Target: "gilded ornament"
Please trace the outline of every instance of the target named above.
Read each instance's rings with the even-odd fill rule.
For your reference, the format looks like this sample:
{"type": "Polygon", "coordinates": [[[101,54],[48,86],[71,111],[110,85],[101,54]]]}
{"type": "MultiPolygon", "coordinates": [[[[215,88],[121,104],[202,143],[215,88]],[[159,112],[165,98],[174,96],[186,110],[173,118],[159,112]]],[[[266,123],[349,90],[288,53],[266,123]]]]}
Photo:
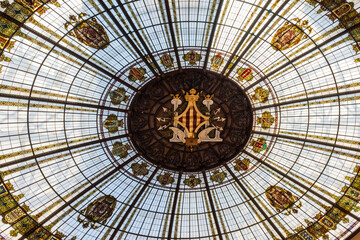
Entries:
{"type": "Polygon", "coordinates": [[[211,58],[211,62],[212,64],[211,68],[218,69],[219,69],[219,68],[223,63],[224,59],[221,54],[217,54],[215,55],[211,58]]]}
{"type": "Polygon", "coordinates": [[[296,213],[299,211],[298,210],[302,205],[300,201],[297,202],[297,206],[295,203],[299,198],[294,195],[289,191],[277,186],[271,186],[266,189],[265,194],[267,198],[271,205],[275,208],[277,212],[282,212],[280,211],[288,210],[283,214],[288,215],[292,213],[290,212],[296,213]]]}
{"type": "Polygon", "coordinates": [[[80,13],[77,17],[73,15],[69,16],[69,21],[65,23],[65,29],[68,30],[70,25],[76,26],[71,30],[70,26],[70,36],[77,38],[80,42],[90,47],[97,49],[105,49],[110,43],[109,37],[101,24],[99,24],[95,18],[92,18],[87,20],[83,20],[83,17],[88,15],[84,13],[80,13]]]}
{"type": "Polygon", "coordinates": [[[259,117],[257,117],[257,124],[261,124],[261,127],[264,129],[269,129],[274,122],[275,122],[275,118],[272,116],[270,112],[266,111],[264,113],[263,111],[261,118],[259,117]]]}
{"type": "Polygon", "coordinates": [[[126,103],[128,101],[129,97],[130,96],[126,95],[126,90],[123,88],[117,88],[117,89],[110,92],[110,97],[112,104],[117,105],[121,104],[122,102],[126,103]]]}
{"type": "Polygon", "coordinates": [[[172,177],[170,173],[165,173],[161,175],[159,175],[157,176],[157,180],[160,184],[164,186],[167,185],[172,184],[174,182],[174,178],[172,177]]]}
{"type": "Polygon", "coordinates": [[[213,170],[211,177],[210,175],[210,180],[214,182],[222,183],[227,176],[227,173],[223,172],[218,171],[220,170],[215,170],[214,172],[213,170]]]}
{"type": "Polygon", "coordinates": [[[116,206],[116,202],[117,202],[116,198],[110,195],[106,195],[108,196],[103,196],[97,199],[93,202],[89,204],[86,208],[80,211],[81,215],[79,214],[78,218],[78,222],[82,223],[83,228],[86,228],[90,226],[92,229],[96,229],[100,227],[102,225],[96,225],[100,223],[104,225],[111,216],[116,206]],[[84,214],[85,218],[82,218],[84,214]]]}
{"type": "Polygon", "coordinates": [[[130,150],[131,149],[129,144],[125,144],[124,146],[121,142],[115,142],[113,147],[112,152],[114,156],[117,156],[121,158],[126,158],[128,155],[128,150],[130,150]]]}
{"type": "Polygon", "coordinates": [[[261,87],[257,87],[255,90],[255,92],[253,96],[252,94],[252,99],[255,101],[259,101],[261,103],[266,103],[268,100],[269,94],[269,90],[265,89],[261,87]]]}
{"type": "Polygon", "coordinates": [[[201,182],[201,180],[200,179],[195,177],[195,175],[191,175],[186,179],[185,179],[183,183],[191,188],[193,188],[200,184],[201,182]]]}
{"type": "Polygon", "coordinates": [[[234,170],[237,171],[247,171],[249,169],[250,161],[250,160],[246,158],[247,159],[242,159],[242,160],[239,158],[233,163],[237,164],[234,166],[234,170]]]}
{"type": "Polygon", "coordinates": [[[241,82],[245,81],[244,80],[249,82],[250,81],[253,79],[253,76],[251,68],[238,68],[237,71],[238,76],[236,78],[241,82]]]}
{"type": "Polygon", "coordinates": [[[308,26],[308,21],[306,20],[302,21],[298,18],[297,18],[290,20],[295,23],[293,24],[292,24],[288,22],[285,23],[284,26],[278,29],[271,42],[273,49],[277,51],[281,50],[282,51],[290,48],[300,43],[300,41],[307,38],[307,36],[304,31],[307,31],[309,35],[312,31],[311,27],[308,26]]]}
{"type": "Polygon", "coordinates": [[[123,127],[124,123],[123,120],[118,120],[116,115],[114,114],[112,114],[107,117],[107,119],[103,122],[103,126],[111,133],[116,133],[118,131],[119,127],[123,127]]]}
{"type": "Polygon", "coordinates": [[[167,68],[165,69],[169,69],[173,67],[173,58],[168,54],[167,53],[163,54],[160,58],[161,61],[159,62],[167,68]]]}
{"type": "Polygon", "coordinates": [[[145,68],[131,68],[129,72],[128,79],[133,82],[136,82],[137,80],[140,82],[141,82],[145,81],[146,77],[145,78],[146,70],[145,68]]]}
{"type": "Polygon", "coordinates": [[[267,149],[266,139],[264,137],[260,137],[262,138],[258,138],[255,142],[255,140],[251,140],[250,144],[253,148],[252,150],[256,153],[261,153],[259,152],[263,151],[267,149]]]}
{"type": "Polygon", "coordinates": [[[186,54],[183,56],[183,60],[188,61],[191,66],[197,65],[196,64],[196,62],[200,61],[202,57],[201,56],[201,55],[197,53],[193,50],[190,51],[186,54]]]}
{"type": "Polygon", "coordinates": [[[134,175],[137,176],[142,176],[142,175],[144,176],[148,174],[149,172],[148,168],[147,170],[148,165],[147,164],[143,162],[144,163],[138,164],[140,163],[134,163],[131,165],[131,169],[132,169],[134,175]]]}

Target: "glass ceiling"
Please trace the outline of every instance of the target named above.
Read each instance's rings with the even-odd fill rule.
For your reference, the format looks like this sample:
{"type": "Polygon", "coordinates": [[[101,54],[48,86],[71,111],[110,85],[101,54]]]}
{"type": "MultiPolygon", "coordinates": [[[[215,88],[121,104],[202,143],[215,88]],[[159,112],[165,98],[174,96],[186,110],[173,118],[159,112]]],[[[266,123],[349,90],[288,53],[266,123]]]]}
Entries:
{"type": "Polygon", "coordinates": [[[0,226],[0,239],[251,239],[348,239],[359,227],[360,176],[358,178],[360,133],[359,113],[360,89],[359,79],[360,1],[300,0],[190,0],[82,0],[2,0],[0,17],[0,151],[0,212],[3,222],[0,226]],[[193,68],[216,72],[235,81],[244,89],[252,104],[254,121],[251,138],[242,152],[230,162],[216,169],[193,173],[171,171],[152,164],[134,150],[127,127],[127,110],[135,93],[147,82],[165,73],[193,68]],[[119,120],[113,133],[103,123],[112,114],[119,120]],[[114,90],[123,88],[129,99],[113,100],[114,90]],[[113,153],[117,142],[130,147],[119,156],[113,153]],[[136,172],[136,167],[135,163],[146,163],[148,171],[136,172]],[[195,186],[186,184],[188,178],[201,180],[195,186]],[[188,54],[191,50],[200,55],[192,62],[188,54]],[[159,181],[159,176],[165,176],[165,182],[159,181]]]}

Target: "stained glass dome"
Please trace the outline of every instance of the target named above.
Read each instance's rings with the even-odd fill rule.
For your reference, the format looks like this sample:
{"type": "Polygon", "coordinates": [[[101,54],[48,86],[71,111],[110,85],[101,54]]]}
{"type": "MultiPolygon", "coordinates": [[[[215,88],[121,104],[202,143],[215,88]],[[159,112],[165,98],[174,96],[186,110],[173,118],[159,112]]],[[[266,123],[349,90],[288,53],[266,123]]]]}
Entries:
{"type": "Polygon", "coordinates": [[[360,179],[358,175],[360,164],[360,125],[357,119],[360,96],[360,1],[354,0],[136,0],[0,0],[0,216],[0,239],[99,239],[103,240],[122,239],[208,239],[233,240],[244,239],[352,239],[360,230],[360,179]]]}

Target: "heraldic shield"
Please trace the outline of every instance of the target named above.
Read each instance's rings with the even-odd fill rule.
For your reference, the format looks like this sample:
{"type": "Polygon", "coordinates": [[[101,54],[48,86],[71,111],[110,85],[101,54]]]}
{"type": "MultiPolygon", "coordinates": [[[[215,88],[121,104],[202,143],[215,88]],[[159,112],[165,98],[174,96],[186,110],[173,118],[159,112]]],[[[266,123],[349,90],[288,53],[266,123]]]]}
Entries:
{"type": "Polygon", "coordinates": [[[289,210],[283,214],[288,215],[290,215],[292,210],[293,213],[297,213],[298,211],[297,209],[301,207],[302,205],[300,201],[295,206],[295,202],[299,199],[289,191],[277,186],[271,186],[266,189],[265,193],[267,198],[271,205],[275,208],[277,212],[282,212],[280,211],[289,210]]]}
{"type": "Polygon", "coordinates": [[[83,17],[88,15],[84,13],[80,13],[77,17],[73,15],[70,16],[70,21],[65,23],[65,28],[67,31],[71,24],[76,25],[70,33],[70,35],[77,38],[81,42],[85,44],[90,47],[97,49],[104,49],[111,43],[108,36],[102,25],[99,24],[95,18],[84,20],[83,21],[83,17]]]}
{"type": "Polygon", "coordinates": [[[99,198],[93,202],[88,205],[85,209],[81,210],[81,213],[85,216],[84,220],[81,216],[83,215],[78,215],[78,222],[82,223],[82,226],[85,228],[89,227],[89,225],[94,229],[98,228],[102,225],[96,225],[96,223],[100,223],[104,224],[111,216],[116,206],[116,198],[110,195],[106,196],[103,196],[99,198]]]}
{"type": "Polygon", "coordinates": [[[167,125],[165,118],[158,117],[157,120],[160,122],[164,121],[165,125],[160,127],[159,130],[163,130],[168,128],[173,132],[173,136],[170,140],[170,142],[175,142],[184,143],[192,149],[199,144],[203,142],[221,142],[224,140],[220,137],[220,133],[223,129],[217,125],[219,122],[223,122],[227,119],[218,116],[220,109],[211,112],[211,105],[214,103],[212,99],[213,95],[208,94],[204,96],[204,100],[202,101],[203,107],[203,112],[200,111],[197,104],[200,98],[200,93],[193,89],[188,92],[183,91],[185,94],[184,98],[187,103],[186,109],[179,110],[183,105],[180,94],[170,94],[173,98],[171,102],[173,106],[174,115],[172,120],[167,125]],[[210,132],[214,132],[214,136],[210,137],[210,132]]]}

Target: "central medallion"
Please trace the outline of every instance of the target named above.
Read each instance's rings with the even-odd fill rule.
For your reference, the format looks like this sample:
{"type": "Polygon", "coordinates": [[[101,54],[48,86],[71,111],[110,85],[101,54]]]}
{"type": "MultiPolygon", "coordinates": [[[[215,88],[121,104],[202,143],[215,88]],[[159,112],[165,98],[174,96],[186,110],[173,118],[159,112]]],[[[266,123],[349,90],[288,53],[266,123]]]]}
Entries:
{"type": "Polygon", "coordinates": [[[194,69],[187,69],[180,72],[171,72],[160,78],[152,80],[142,87],[134,97],[130,105],[128,119],[129,135],[134,146],[142,155],[147,160],[164,168],[189,172],[194,172],[214,168],[236,157],[241,151],[249,139],[252,129],[253,119],[250,101],[239,85],[232,80],[220,77],[217,73],[194,69]]]}
{"type": "Polygon", "coordinates": [[[173,132],[172,138],[170,138],[170,142],[185,143],[190,149],[192,151],[194,146],[196,146],[202,142],[221,142],[224,140],[220,136],[220,131],[223,130],[221,122],[225,122],[225,118],[220,117],[220,107],[214,111],[211,111],[211,107],[214,103],[212,99],[213,95],[207,94],[206,96],[202,91],[197,93],[196,89],[192,89],[188,92],[182,91],[185,95],[183,97],[187,104],[180,98],[182,98],[180,94],[171,94],[172,98],[171,103],[173,106],[171,113],[167,108],[163,108],[163,113],[171,116],[167,117],[162,116],[157,118],[158,122],[163,122],[163,125],[159,127],[159,131],[168,128],[173,132]],[[201,94],[205,98],[202,102],[203,106],[203,113],[197,106],[201,94]],[[183,103],[186,107],[184,111],[180,112],[183,103]],[[214,137],[209,136],[213,131],[214,137]]]}

